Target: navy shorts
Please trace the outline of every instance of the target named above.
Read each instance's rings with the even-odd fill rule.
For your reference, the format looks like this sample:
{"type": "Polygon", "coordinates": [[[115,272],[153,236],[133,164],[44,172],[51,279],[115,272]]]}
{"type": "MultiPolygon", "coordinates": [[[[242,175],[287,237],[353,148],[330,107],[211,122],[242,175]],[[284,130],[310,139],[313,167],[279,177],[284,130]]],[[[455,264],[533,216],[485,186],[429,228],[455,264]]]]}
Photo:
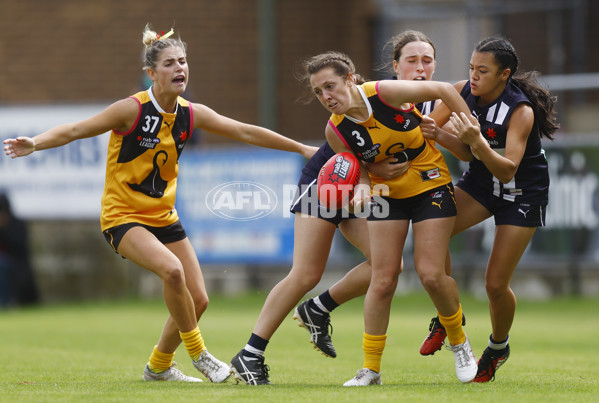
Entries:
{"type": "Polygon", "coordinates": [[[485,190],[480,186],[476,186],[473,182],[462,178],[455,185],[467,193],[490,212],[494,216],[495,225],[511,225],[523,227],[541,227],[545,225],[547,202],[512,202],[496,196],[492,194],[492,191],[485,190]]]}
{"type": "Polygon", "coordinates": [[[410,220],[414,223],[429,219],[452,217],[456,216],[457,212],[453,189],[453,185],[450,183],[427,191],[415,196],[403,199],[398,199],[379,196],[375,196],[368,219],[370,221],[395,220],[410,220]]]}
{"type": "Polygon", "coordinates": [[[103,233],[108,243],[110,244],[114,251],[118,253],[118,247],[123,237],[128,230],[136,226],[140,226],[146,229],[154,235],[161,243],[166,244],[182,240],[187,237],[186,233],[179,219],[178,221],[166,227],[155,227],[133,222],[120,225],[107,229],[103,233]]]}
{"type": "Polygon", "coordinates": [[[353,219],[357,217],[344,208],[338,209],[328,209],[319,203],[317,189],[317,179],[309,175],[302,174],[299,181],[297,191],[290,209],[291,213],[302,213],[328,221],[337,226],[345,219],[353,219]]]}

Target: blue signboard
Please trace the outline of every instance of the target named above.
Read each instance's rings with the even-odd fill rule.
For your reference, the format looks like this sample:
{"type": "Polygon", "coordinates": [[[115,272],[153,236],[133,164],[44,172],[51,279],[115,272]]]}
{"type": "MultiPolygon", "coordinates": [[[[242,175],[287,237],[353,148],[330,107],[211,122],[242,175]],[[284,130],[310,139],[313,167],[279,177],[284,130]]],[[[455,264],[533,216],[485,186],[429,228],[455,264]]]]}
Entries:
{"type": "Polygon", "coordinates": [[[301,170],[306,161],[300,154],[251,147],[230,149],[185,150],[180,159],[176,208],[190,240],[201,263],[220,264],[288,264],[292,263],[294,215],[288,211],[293,200],[301,170]]]}

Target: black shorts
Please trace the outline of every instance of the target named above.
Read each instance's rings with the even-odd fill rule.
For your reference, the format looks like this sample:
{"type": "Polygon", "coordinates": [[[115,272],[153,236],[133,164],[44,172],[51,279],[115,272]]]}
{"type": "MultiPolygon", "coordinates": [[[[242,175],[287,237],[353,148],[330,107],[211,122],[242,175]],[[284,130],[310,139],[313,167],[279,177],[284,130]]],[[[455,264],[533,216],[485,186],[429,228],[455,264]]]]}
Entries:
{"type": "Polygon", "coordinates": [[[461,180],[455,185],[467,193],[490,212],[494,216],[495,225],[511,225],[523,227],[540,227],[545,226],[546,210],[547,206],[546,202],[535,203],[517,202],[508,201],[494,195],[490,192],[482,192],[479,187],[473,185],[470,181],[461,180]]]}
{"type": "Polygon", "coordinates": [[[375,196],[368,219],[370,221],[393,220],[410,220],[414,223],[429,219],[452,217],[456,216],[457,212],[453,188],[453,184],[448,184],[432,189],[415,196],[403,199],[375,196]]]}
{"type": "Polygon", "coordinates": [[[118,253],[118,247],[123,237],[128,230],[136,226],[140,226],[146,229],[154,235],[161,243],[166,244],[182,240],[187,237],[186,233],[179,219],[178,221],[165,227],[155,227],[133,222],[120,225],[107,229],[103,233],[108,243],[110,244],[114,251],[118,253]]]}
{"type": "Polygon", "coordinates": [[[328,209],[319,203],[317,189],[317,179],[305,174],[302,174],[299,181],[297,191],[290,209],[291,213],[302,213],[328,221],[337,226],[345,219],[350,219],[357,218],[354,214],[350,213],[346,208],[336,209],[328,209]]]}

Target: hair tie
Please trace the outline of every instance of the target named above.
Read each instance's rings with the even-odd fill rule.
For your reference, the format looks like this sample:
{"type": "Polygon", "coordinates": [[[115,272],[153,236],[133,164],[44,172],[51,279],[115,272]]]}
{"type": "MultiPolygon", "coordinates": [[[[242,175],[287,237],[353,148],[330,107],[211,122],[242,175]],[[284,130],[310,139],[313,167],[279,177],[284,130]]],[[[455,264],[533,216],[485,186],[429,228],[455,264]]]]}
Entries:
{"type": "Polygon", "coordinates": [[[174,34],[174,31],[172,27],[171,30],[165,34],[164,31],[159,31],[161,32],[157,34],[156,39],[156,40],[165,39],[169,37],[174,34]]]}

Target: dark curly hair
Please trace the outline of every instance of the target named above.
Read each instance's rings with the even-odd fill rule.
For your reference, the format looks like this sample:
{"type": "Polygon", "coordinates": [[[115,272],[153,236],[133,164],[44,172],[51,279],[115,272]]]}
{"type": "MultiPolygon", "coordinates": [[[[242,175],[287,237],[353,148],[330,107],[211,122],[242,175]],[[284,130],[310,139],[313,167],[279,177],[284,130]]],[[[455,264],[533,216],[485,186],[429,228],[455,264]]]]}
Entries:
{"type": "Polygon", "coordinates": [[[501,37],[490,37],[480,41],[476,46],[474,50],[477,52],[483,52],[492,53],[498,65],[501,70],[510,69],[510,75],[508,81],[511,80],[531,101],[540,135],[553,140],[553,134],[559,127],[556,118],[557,114],[554,107],[558,97],[551,96],[550,92],[537,81],[538,71],[533,71],[518,73],[519,59],[513,46],[509,41],[501,37]]]}

